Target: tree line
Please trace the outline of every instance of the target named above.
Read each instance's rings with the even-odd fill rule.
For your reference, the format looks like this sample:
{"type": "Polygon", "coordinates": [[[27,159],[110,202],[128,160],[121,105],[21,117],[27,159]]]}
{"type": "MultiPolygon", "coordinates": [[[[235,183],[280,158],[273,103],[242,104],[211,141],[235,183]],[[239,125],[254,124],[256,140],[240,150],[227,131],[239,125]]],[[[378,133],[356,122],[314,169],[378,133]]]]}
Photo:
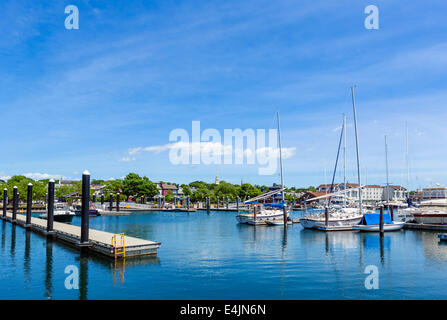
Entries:
{"type": "MultiPolygon", "coordinates": [[[[175,185],[182,188],[184,195],[189,196],[192,202],[204,201],[208,196],[212,202],[216,201],[218,196],[222,200],[228,197],[230,201],[235,201],[238,196],[242,199],[252,198],[268,191],[270,187],[263,185],[253,185],[249,183],[237,184],[233,184],[223,181],[218,184],[201,181],[195,181],[188,184],[183,184],[179,185],[174,183],[162,182],[163,183],[175,185]]],[[[94,179],[91,182],[92,185],[100,185],[104,186],[103,191],[105,201],[109,201],[110,194],[113,194],[116,201],[116,194],[120,192],[120,200],[126,200],[130,197],[139,198],[154,198],[159,192],[155,183],[145,176],[141,176],[135,173],[130,173],[123,179],[106,180],[94,179]]],[[[45,200],[46,196],[49,179],[38,180],[36,181],[21,175],[17,175],[12,177],[6,182],[0,184],[1,189],[8,188],[8,198],[12,200],[13,187],[17,185],[19,196],[19,200],[26,201],[27,193],[27,187],[29,183],[33,183],[33,200],[45,200]]],[[[81,193],[82,189],[81,181],[71,181],[70,184],[65,184],[59,185],[55,188],[55,198],[61,198],[65,195],[76,192],[81,193]]],[[[315,191],[315,187],[303,188],[298,189],[292,186],[291,188],[286,189],[286,198],[290,201],[296,198],[290,194],[300,191],[315,191]]],[[[173,192],[169,191],[165,198],[168,202],[172,200],[174,196],[173,192]]],[[[95,190],[90,189],[91,197],[95,190]]],[[[59,179],[54,182],[59,184],[59,179]]]]}

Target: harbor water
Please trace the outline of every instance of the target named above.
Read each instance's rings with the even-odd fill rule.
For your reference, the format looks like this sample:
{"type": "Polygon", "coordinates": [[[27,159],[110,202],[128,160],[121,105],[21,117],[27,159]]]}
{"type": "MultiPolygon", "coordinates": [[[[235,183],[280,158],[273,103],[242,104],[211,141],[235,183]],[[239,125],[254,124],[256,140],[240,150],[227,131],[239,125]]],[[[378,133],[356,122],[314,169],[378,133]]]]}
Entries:
{"type": "MultiPolygon", "coordinates": [[[[0,299],[447,299],[447,246],[440,242],[436,232],[405,230],[385,234],[382,240],[377,233],[341,232],[324,232],[305,230],[298,224],[290,225],[286,230],[281,226],[253,226],[237,224],[234,212],[158,212],[136,213],[126,216],[110,216],[89,218],[91,228],[162,242],[157,256],[114,261],[96,255],[81,256],[78,250],[57,241],[48,241],[42,236],[5,221],[0,222],[1,233],[0,246],[0,299]],[[376,266],[378,271],[378,289],[366,289],[365,282],[370,273],[364,273],[368,266],[376,266]],[[67,288],[66,281],[70,273],[66,270],[76,270],[79,274],[78,288],[67,288]]],[[[75,217],[72,223],[80,226],[80,217],[75,217]]],[[[293,217],[299,217],[299,213],[295,212],[293,217]]]]}

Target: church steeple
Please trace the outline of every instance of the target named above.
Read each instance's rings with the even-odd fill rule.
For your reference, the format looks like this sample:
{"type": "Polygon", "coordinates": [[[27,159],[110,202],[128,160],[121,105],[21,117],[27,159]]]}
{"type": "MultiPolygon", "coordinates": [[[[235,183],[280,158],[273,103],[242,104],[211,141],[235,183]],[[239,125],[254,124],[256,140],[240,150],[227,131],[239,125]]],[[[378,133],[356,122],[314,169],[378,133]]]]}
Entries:
{"type": "Polygon", "coordinates": [[[219,185],[220,182],[219,181],[218,174],[216,170],[215,184],[218,185],[219,185]]]}

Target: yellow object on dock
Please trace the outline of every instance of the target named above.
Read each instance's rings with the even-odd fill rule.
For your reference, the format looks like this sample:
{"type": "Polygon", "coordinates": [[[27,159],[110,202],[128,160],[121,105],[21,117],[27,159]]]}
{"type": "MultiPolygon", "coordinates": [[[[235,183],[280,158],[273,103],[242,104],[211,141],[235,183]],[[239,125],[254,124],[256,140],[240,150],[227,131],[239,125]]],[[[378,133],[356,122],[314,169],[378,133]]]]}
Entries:
{"type": "Polygon", "coordinates": [[[122,255],[124,259],[125,257],[125,237],[124,233],[120,233],[112,236],[112,243],[114,250],[115,259],[116,259],[118,255],[122,255]],[[117,237],[120,236],[120,238],[117,242],[117,237]]]}

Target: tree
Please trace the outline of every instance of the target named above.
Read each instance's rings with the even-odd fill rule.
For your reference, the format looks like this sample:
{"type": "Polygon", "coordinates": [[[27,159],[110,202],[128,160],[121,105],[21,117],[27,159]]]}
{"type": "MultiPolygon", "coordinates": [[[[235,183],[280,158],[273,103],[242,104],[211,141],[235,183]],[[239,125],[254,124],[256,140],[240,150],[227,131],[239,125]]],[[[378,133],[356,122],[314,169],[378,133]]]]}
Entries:
{"type": "Polygon", "coordinates": [[[129,173],[123,181],[123,192],[127,197],[131,196],[142,197],[142,196],[147,197],[153,197],[158,194],[158,190],[155,184],[150,181],[146,176],[142,177],[135,173],[129,173]]]}
{"type": "Polygon", "coordinates": [[[192,194],[191,190],[189,186],[185,184],[182,184],[181,187],[185,196],[190,196],[191,198],[192,194]]]}
{"type": "Polygon", "coordinates": [[[237,196],[238,195],[238,191],[237,187],[231,184],[224,181],[222,181],[214,190],[215,195],[220,197],[220,199],[222,199],[227,196],[231,199],[229,200],[234,200],[237,196]]]}
{"type": "Polygon", "coordinates": [[[243,183],[239,188],[239,196],[242,198],[248,197],[252,198],[261,194],[262,192],[258,189],[250,184],[246,183],[243,183]]]}
{"type": "Polygon", "coordinates": [[[123,181],[118,179],[114,179],[116,180],[110,180],[106,181],[103,189],[103,193],[106,195],[109,195],[110,193],[115,194],[123,192],[123,181]]]}

